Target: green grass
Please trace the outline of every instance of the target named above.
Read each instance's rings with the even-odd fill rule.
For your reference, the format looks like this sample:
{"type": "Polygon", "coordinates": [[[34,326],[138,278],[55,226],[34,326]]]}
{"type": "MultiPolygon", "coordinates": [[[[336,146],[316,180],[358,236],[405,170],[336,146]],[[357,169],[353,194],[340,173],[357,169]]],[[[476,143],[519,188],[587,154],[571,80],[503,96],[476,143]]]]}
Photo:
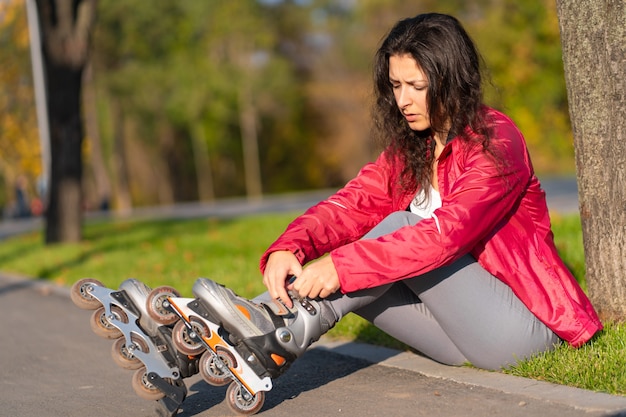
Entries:
{"type": "Polygon", "coordinates": [[[626,341],[626,323],[605,323],[605,329],[594,336],[592,340],[578,349],[574,349],[564,344],[558,347],[555,351],[541,354],[531,360],[519,364],[514,368],[505,371],[506,373],[575,387],[621,395],[626,395],[626,341]]]}
{"type": "Polygon", "coordinates": [[[125,279],[131,277],[139,279],[151,286],[170,285],[180,289],[183,295],[190,295],[191,284],[200,276],[209,277],[234,288],[243,295],[251,296],[264,290],[257,265],[260,255],[296,214],[276,216],[263,216],[233,220],[145,221],[137,222],[125,221],[103,222],[85,226],[83,243],[45,246],[41,233],[33,233],[7,240],[0,245],[0,270],[11,272],[68,285],[84,277],[96,278],[109,287],[116,287],[125,279]]]}
{"type": "Polygon", "coordinates": [[[556,213],[551,216],[556,247],[561,257],[570,270],[577,279],[582,288],[586,290],[585,273],[585,263],[583,247],[582,232],[580,218],[578,215],[561,216],[556,213]]]}
{"type": "MultiPolygon", "coordinates": [[[[170,285],[180,290],[184,296],[191,296],[190,290],[195,279],[202,276],[211,278],[232,288],[243,296],[252,297],[264,290],[258,268],[258,259],[266,248],[298,213],[251,216],[224,220],[210,219],[179,221],[107,221],[88,224],[84,230],[84,241],[79,244],[44,246],[41,232],[32,233],[5,240],[0,245],[0,270],[68,285],[84,277],[96,278],[109,287],[116,287],[126,278],[133,277],[141,280],[151,287],[170,285]]],[[[510,374],[626,396],[626,345],[626,324],[610,324],[591,341],[580,349],[573,349],[565,345],[505,371],[510,374]]],[[[553,216],[553,227],[557,249],[584,289],[584,259],[579,216],[553,216]]],[[[329,333],[331,337],[355,340],[401,349],[408,348],[355,315],[348,315],[329,333]]]]}

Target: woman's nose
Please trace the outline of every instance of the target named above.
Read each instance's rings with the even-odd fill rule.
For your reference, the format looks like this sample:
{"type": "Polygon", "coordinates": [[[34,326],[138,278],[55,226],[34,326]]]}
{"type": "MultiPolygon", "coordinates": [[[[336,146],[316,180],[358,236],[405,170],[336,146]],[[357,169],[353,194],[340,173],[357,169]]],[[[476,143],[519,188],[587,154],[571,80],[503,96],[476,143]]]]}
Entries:
{"type": "Polygon", "coordinates": [[[397,102],[399,108],[403,109],[408,106],[411,102],[411,100],[409,92],[407,88],[405,87],[401,87],[396,98],[397,102]]]}

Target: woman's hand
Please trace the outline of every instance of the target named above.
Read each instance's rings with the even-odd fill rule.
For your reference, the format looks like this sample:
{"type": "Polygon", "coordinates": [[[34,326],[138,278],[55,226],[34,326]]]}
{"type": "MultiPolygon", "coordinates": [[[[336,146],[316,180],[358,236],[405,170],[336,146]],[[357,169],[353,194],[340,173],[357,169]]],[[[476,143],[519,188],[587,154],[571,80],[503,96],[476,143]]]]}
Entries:
{"type": "Polygon", "coordinates": [[[300,274],[295,274],[297,278],[292,284],[288,285],[288,289],[292,289],[301,297],[307,297],[313,299],[318,297],[325,298],[334,293],[341,288],[337,272],[330,256],[326,256],[315,261],[307,265],[300,274]]]}
{"type": "Polygon", "coordinates": [[[287,292],[288,280],[289,276],[300,276],[302,272],[302,267],[295,255],[289,251],[278,251],[270,253],[263,276],[263,282],[272,298],[282,301],[289,308],[293,307],[292,301],[287,292]]]}

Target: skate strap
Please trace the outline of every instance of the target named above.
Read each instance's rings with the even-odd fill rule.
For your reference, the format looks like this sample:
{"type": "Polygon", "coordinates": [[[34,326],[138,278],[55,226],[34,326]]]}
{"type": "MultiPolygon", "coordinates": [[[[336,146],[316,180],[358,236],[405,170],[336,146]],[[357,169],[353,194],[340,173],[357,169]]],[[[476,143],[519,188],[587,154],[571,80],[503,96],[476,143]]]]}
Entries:
{"type": "Polygon", "coordinates": [[[284,327],[285,325],[285,320],[280,316],[275,313],[269,306],[264,303],[260,304],[268,313],[276,329],[277,328],[284,327]]]}

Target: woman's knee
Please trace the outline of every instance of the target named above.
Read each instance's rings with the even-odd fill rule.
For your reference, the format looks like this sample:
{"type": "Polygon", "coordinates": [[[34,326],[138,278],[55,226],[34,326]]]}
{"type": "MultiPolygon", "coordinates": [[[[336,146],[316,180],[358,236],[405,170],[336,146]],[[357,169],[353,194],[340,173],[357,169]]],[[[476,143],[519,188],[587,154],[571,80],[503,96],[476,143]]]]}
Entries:
{"type": "Polygon", "coordinates": [[[416,224],[423,219],[422,218],[408,211],[396,211],[387,216],[363,237],[365,239],[371,238],[372,239],[394,232],[402,227],[416,224]]]}

